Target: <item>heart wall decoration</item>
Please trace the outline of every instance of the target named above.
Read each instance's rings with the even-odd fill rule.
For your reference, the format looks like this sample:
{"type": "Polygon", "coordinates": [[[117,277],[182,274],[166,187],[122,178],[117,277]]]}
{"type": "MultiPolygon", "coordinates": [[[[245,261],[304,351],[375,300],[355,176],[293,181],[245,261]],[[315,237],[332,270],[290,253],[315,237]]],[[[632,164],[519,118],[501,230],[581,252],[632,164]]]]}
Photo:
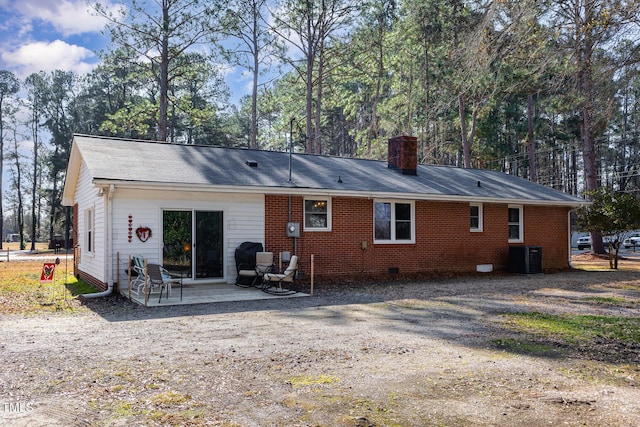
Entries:
{"type": "Polygon", "coordinates": [[[139,226],[135,231],[136,235],[141,242],[146,242],[152,235],[152,231],[149,227],[145,227],[139,226]]]}

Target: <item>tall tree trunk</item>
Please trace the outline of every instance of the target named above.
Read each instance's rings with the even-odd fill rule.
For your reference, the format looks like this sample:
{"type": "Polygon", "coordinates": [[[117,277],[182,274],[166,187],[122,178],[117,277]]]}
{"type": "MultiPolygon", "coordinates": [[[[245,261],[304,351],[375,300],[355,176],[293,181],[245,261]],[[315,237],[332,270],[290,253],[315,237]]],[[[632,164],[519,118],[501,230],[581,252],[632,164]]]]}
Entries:
{"type": "Polygon", "coordinates": [[[37,217],[36,213],[37,203],[38,175],[38,131],[37,133],[38,126],[37,122],[38,120],[38,116],[34,117],[33,132],[34,141],[33,156],[33,165],[32,202],[31,211],[32,215],[31,234],[31,245],[30,250],[35,252],[35,244],[37,237],[37,217]]]}
{"type": "Polygon", "coordinates": [[[536,150],[537,152],[536,141],[534,137],[534,116],[535,112],[533,94],[529,93],[527,95],[527,101],[528,109],[527,107],[528,129],[528,149],[529,159],[530,181],[534,182],[538,181],[537,165],[536,150]]]}
{"type": "Polygon", "coordinates": [[[407,83],[408,91],[406,97],[406,107],[407,105],[406,115],[403,121],[403,132],[408,135],[412,135],[413,111],[413,101],[414,97],[413,93],[414,75],[414,67],[413,62],[409,62],[408,66],[409,68],[409,74],[407,83]]]}
{"type": "Polygon", "coordinates": [[[429,125],[430,123],[430,98],[429,94],[430,88],[429,65],[430,67],[429,58],[429,43],[425,41],[424,52],[425,57],[424,62],[424,71],[425,81],[424,85],[425,95],[425,120],[424,127],[425,125],[424,136],[424,142],[423,159],[426,159],[431,150],[430,133],[429,125]]]}
{"type": "Polygon", "coordinates": [[[321,119],[322,121],[322,100],[324,63],[322,41],[318,54],[318,63],[317,82],[315,106],[315,112],[314,110],[315,120],[314,147],[314,154],[321,154],[322,150],[321,132],[322,126],[321,119]]]}
{"type": "Polygon", "coordinates": [[[56,214],[56,210],[58,206],[56,201],[57,197],[58,189],[58,184],[57,177],[58,173],[57,171],[52,175],[53,183],[53,187],[50,196],[50,204],[49,209],[50,207],[49,218],[49,239],[53,239],[54,235],[54,230],[56,214]]]}
{"type": "Polygon", "coordinates": [[[168,131],[168,101],[169,59],[169,27],[170,23],[169,6],[168,2],[165,0],[163,2],[163,28],[161,54],[159,84],[160,88],[159,105],[158,130],[158,140],[163,141],[167,141],[168,131]]]}
{"type": "MultiPolygon", "coordinates": [[[[576,146],[572,144],[571,152],[572,160],[571,168],[572,176],[571,175],[572,183],[573,193],[571,194],[578,195],[578,158],[576,146]]],[[[576,141],[571,141],[574,142],[576,141]]]]}
{"type": "Polygon", "coordinates": [[[471,168],[471,149],[475,133],[477,117],[476,109],[474,108],[472,115],[472,126],[471,131],[468,135],[467,129],[466,116],[466,105],[463,94],[461,92],[458,96],[459,106],[459,113],[463,154],[463,162],[465,168],[471,168]]]}
{"type": "Polygon", "coordinates": [[[254,57],[254,69],[252,87],[251,112],[251,116],[249,146],[250,149],[258,149],[257,138],[258,129],[257,122],[257,118],[258,76],[258,65],[257,51],[254,57]]]}
{"type": "MultiPolygon", "coordinates": [[[[37,200],[38,204],[37,205],[37,210],[36,219],[37,217],[36,231],[37,239],[38,241],[42,239],[42,222],[43,202],[43,198],[38,194],[37,200]]],[[[38,171],[38,183],[37,188],[43,188],[43,171],[41,166],[38,171]]]]}
{"type": "Polygon", "coordinates": [[[466,107],[463,95],[458,93],[459,113],[460,126],[461,134],[461,138],[463,153],[463,160],[465,168],[470,168],[470,149],[468,145],[467,139],[466,114],[466,107]]]}
{"type": "MultiPolygon", "coordinates": [[[[623,154],[621,157],[621,165],[619,169],[620,170],[628,173],[628,160],[627,162],[628,155],[627,151],[629,147],[628,134],[628,124],[629,102],[629,88],[626,83],[623,90],[623,102],[621,138],[621,142],[624,148],[623,154]]],[[[618,183],[618,189],[621,191],[625,191],[628,184],[627,174],[625,173],[620,176],[618,183]]],[[[625,69],[624,81],[628,83],[629,79],[626,66],[625,69]]]]}
{"type": "MultiPolygon", "coordinates": [[[[315,60],[315,42],[310,35],[313,34],[312,16],[307,16],[305,21],[306,23],[306,34],[309,35],[307,42],[306,63],[306,105],[305,124],[306,130],[305,153],[314,153],[313,120],[313,67],[315,60]]],[[[311,11],[311,4],[310,0],[306,0],[306,9],[311,11]]]]}
{"type": "Polygon", "coordinates": [[[258,21],[259,15],[256,10],[256,6],[254,6],[252,16],[252,22],[253,64],[252,98],[251,101],[251,117],[249,143],[249,149],[258,149],[257,138],[258,129],[257,118],[258,113],[257,109],[258,95],[258,90],[260,58],[259,56],[260,52],[260,47],[258,42],[260,35],[258,31],[259,27],[259,23],[258,21]]]}
{"type": "Polygon", "coordinates": [[[20,250],[25,249],[24,236],[24,215],[22,187],[22,169],[20,163],[20,158],[18,142],[18,136],[16,127],[12,128],[13,134],[13,141],[14,145],[11,157],[15,162],[15,166],[16,170],[14,178],[14,182],[17,200],[16,215],[16,220],[18,227],[18,231],[20,238],[20,250]]]}
{"type": "Polygon", "coordinates": [[[4,152],[4,128],[3,105],[3,101],[4,97],[3,94],[0,94],[0,249],[2,249],[4,231],[4,227],[3,200],[3,180],[4,152]]]}
{"type": "Polygon", "coordinates": [[[371,151],[373,140],[379,136],[378,124],[377,109],[380,98],[381,88],[384,69],[384,58],[383,35],[382,37],[383,29],[380,25],[378,29],[377,62],[377,71],[375,91],[373,101],[372,99],[371,117],[369,129],[367,137],[367,154],[371,154],[371,151]]]}
{"type": "Polygon", "coordinates": [[[305,153],[314,153],[313,120],[313,63],[314,61],[311,55],[307,55],[306,85],[306,112],[305,116],[306,128],[306,132],[305,153]]]}
{"type": "MultiPolygon", "coordinates": [[[[595,92],[593,84],[593,70],[591,61],[593,50],[591,42],[586,40],[580,50],[579,55],[579,82],[584,99],[580,107],[581,123],[582,152],[583,160],[585,187],[585,192],[597,191],[598,183],[595,142],[594,117],[594,98],[595,92]]],[[[602,241],[602,237],[600,233],[592,233],[592,252],[600,254],[605,253],[605,249],[602,241]]]]}
{"type": "MultiPolygon", "coordinates": [[[[19,90],[19,81],[12,73],[5,70],[0,70],[0,249],[2,249],[2,238],[4,234],[4,188],[3,183],[5,154],[5,124],[8,119],[15,119],[15,115],[16,111],[10,111],[5,106],[11,107],[13,101],[10,97],[16,94],[19,90]]],[[[15,134],[15,125],[14,127],[14,136],[15,134]]]]}

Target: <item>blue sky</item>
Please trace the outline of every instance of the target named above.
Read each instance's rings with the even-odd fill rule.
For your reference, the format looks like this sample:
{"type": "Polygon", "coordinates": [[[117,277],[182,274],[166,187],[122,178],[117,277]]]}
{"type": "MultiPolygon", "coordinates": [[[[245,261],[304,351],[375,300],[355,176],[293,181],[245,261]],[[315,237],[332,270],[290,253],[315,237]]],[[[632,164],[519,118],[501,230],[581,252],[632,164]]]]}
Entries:
{"type": "MultiPolygon", "coordinates": [[[[12,71],[21,81],[32,73],[42,71],[48,72],[58,69],[72,71],[78,74],[90,72],[99,62],[98,51],[108,48],[109,38],[102,34],[107,21],[93,14],[86,0],[0,0],[0,69],[12,71]]],[[[249,77],[238,69],[226,68],[226,79],[232,91],[232,101],[237,102],[240,97],[248,92],[249,77]]],[[[118,2],[111,0],[89,0],[93,3],[99,1],[107,8],[116,10],[118,2]]],[[[3,178],[3,190],[8,191],[9,166],[5,163],[3,178]]],[[[21,147],[28,156],[32,149],[32,141],[21,141],[21,147]]]]}
{"type": "MultiPolygon", "coordinates": [[[[48,72],[56,69],[69,70],[82,74],[89,72],[98,64],[99,59],[95,52],[106,46],[109,39],[101,34],[106,22],[102,19],[92,16],[85,0],[0,0],[0,69],[11,70],[21,81],[32,73],[42,71],[48,72]]],[[[2,179],[4,192],[9,190],[9,165],[5,162],[2,179]]],[[[32,150],[33,142],[25,139],[20,144],[26,155],[32,150]]]]}
{"type": "MultiPolygon", "coordinates": [[[[0,0],[0,68],[14,72],[21,80],[32,73],[40,71],[50,72],[57,69],[73,71],[80,75],[90,71],[100,62],[96,52],[108,48],[109,38],[102,34],[107,21],[95,15],[86,0],[0,0]]],[[[239,70],[225,67],[226,79],[232,91],[232,101],[237,102],[241,96],[248,93],[250,77],[239,70]]],[[[98,1],[108,9],[117,10],[119,1],[105,0],[88,0],[92,3],[98,1]]]]}
{"type": "Polygon", "coordinates": [[[100,61],[94,52],[106,46],[109,39],[101,34],[105,24],[104,20],[91,14],[85,0],[0,0],[0,68],[14,72],[21,79],[34,72],[43,71],[51,71],[56,69],[71,70],[81,74],[88,72],[100,61]]]}

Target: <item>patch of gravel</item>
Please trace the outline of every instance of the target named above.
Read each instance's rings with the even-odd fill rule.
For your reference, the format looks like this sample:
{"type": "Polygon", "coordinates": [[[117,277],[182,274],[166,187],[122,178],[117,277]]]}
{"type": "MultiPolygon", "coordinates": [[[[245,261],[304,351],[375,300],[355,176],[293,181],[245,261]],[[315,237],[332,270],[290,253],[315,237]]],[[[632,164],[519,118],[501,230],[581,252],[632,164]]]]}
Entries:
{"type": "Polygon", "coordinates": [[[529,311],[638,317],[640,304],[639,274],[620,272],[566,272],[547,275],[474,277],[417,282],[320,287],[314,297],[153,308],[138,307],[117,296],[86,302],[86,310],[70,315],[0,316],[2,339],[0,346],[0,424],[15,426],[339,426],[540,426],[545,425],[640,426],[640,375],[638,351],[596,353],[587,348],[557,348],[545,353],[518,352],[499,343],[531,338],[509,327],[502,314],[529,311]],[[593,296],[625,297],[626,305],[608,305],[595,302],[593,296]]]}

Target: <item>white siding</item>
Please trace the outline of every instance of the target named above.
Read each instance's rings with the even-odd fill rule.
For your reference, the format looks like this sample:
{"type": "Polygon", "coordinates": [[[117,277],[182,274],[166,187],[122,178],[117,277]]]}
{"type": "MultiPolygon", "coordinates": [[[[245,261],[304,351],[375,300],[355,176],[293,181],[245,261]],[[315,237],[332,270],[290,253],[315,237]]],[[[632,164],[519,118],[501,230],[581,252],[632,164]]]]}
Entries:
{"type": "MultiPolygon", "coordinates": [[[[119,281],[123,284],[126,279],[125,271],[129,255],[140,255],[154,262],[162,262],[162,210],[188,210],[223,211],[224,231],[225,267],[224,280],[229,283],[234,283],[236,274],[234,254],[236,247],[246,240],[263,243],[265,238],[264,221],[264,195],[229,194],[215,193],[120,189],[116,189],[113,199],[113,267],[119,272],[119,281]],[[135,234],[135,229],[140,226],[150,227],[153,236],[145,242],[141,242],[135,234]],[[132,216],[132,240],[128,241],[129,214],[132,216]],[[116,256],[119,252],[120,266],[116,266],[116,256]]],[[[118,276],[114,269],[114,281],[118,281],[118,276]]]]}
{"type": "Polygon", "coordinates": [[[78,269],[105,283],[107,282],[105,261],[106,257],[105,251],[106,246],[105,235],[106,228],[105,215],[104,197],[98,196],[98,190],[92,183],[91,177],[83,161],[81,166],[80,177],[75,194],[75,201],[78,205],[78,221],[77,240],[76,244],[79,245],[80,257],[80,261],[78,264],[78,269]],[[94,215],[94,247],[92,253],[87,252],[85,214],[88,209],[93,209],[94,215]]]}

